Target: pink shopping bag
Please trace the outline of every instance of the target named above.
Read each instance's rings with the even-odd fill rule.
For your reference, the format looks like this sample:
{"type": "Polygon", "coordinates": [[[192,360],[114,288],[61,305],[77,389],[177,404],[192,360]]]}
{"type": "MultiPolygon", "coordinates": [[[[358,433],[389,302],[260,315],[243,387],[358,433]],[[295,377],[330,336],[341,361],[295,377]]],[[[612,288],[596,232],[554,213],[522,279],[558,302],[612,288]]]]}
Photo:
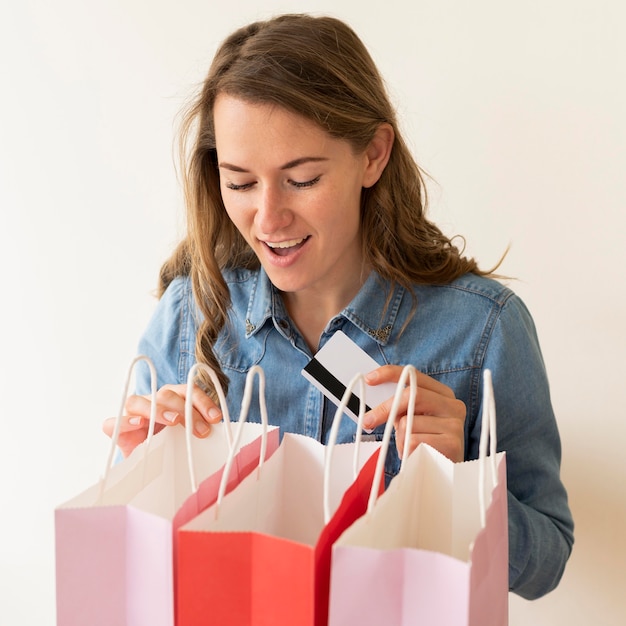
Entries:
{"type": "Polygon", "coordinates": [[[444,626],[506,626],[508,622],[508,527],[505,453],[496,453],[495,409],[490,372],[485,374],[480,456],[478,460],[455,464],[429,446],[422,444],[412,453],[384,494],[378,500],[371,498],[369,511],[342,534],[333,547],[331,570],[329,626],[378,626],[382,624],[444,626]],[[489,457],[487,453],[489,434],[491,438],[489,457]]]}
{"type": "MultiPolygon", "coordinates": [[[[156,414],[152,410],[150,436],[127,458],[111,468],[119,427],[114,435],[104,477],[90,488],[55,509],[57,626],[170,626],[174,625],[173,554],[172,538],[174,518],[178,515],[177,524],[186,521],[179,509],[188,507],[190,518],[198,509],[187,502],[195,493],[193,481],[199,479],[202,484],[222,468],[233,446],[228,414],[221,390],[218,386],[226,421],[213,426],[211,435],[205,439],[191,438],[182,426],[169,427],[152,436],[156,414]]],[[[245,433],[240,437],[242,457],[234,453],[236,469],[227,488],[231,488],[250,468],[258,465],[263,424],[246,424],[245,433]]],[[[267,455],[278,446],[278,429],[272,429],[267,438],[267,455]]],[[[139,360],[147,360],[152,374],[152,396],[156,395],[156,376],[152,364],[144,357],[138,357],[130,368],[139,360]]],[[[129,370],[122,406],[127,394],[131,372],[129,370]]]]}

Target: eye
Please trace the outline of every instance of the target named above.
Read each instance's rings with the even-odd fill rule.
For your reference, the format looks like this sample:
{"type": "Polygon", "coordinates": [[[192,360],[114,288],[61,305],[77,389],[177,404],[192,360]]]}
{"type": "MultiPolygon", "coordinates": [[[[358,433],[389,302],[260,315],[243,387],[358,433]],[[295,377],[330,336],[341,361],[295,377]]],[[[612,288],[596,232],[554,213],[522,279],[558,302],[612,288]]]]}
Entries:
{"type": "Polygon", "coordinates": [[[308,181],[302,182],[291,180],[288,181],[293,187],[298,188],[304,188],[311,187],[318,183],[321,177],[322,176],[318,176],[313,179],[308,181]]]}
{"type": "Polygon", "coordinates": [[[244,191],[252,187],[254,183],[236,184],[231,182],[227,182],[226,184],[225,182],[225,187],[230,190],[237,191],[244,191]]]}

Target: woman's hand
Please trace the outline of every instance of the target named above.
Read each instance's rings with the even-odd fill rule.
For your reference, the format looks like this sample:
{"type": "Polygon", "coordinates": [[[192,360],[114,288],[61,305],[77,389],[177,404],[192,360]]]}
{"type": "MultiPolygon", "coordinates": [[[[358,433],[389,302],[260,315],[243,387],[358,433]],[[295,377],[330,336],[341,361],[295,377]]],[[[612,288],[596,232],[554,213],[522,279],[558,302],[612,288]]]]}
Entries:
{"type": "MultiPolygon", "coordinates": [[[[125,458],[141,443],[146,439],[148,433],[151,408],[151,395],[144,396],[132,395],[127,398],[125,405],[125,414],[121,419],[121,424],[118,445],[125,458]]],[[[157,393],[156,400],[157,406],[155,432],[159,432],[163,427],[180,423],[184,423],[186,391],[188,385],[181,384],[177,385],[165,385],[157,393]]],[[[222,413],[214,401],[198,387],[194,385],[192,393],[193,419],[193,426],[194,434],[199,437],[206,437],[210,432],[211,424],[219,422],[222,418],[222,413]]],[[[117,418],[109,418],[104,421],[103,430],[110,438],[113,434],[117,418]]]]}
{"type": "MultiPolygon", "coordinates": [[[[466,408],[464,403],[456,398],[453,391],[449,387],[422,373],[417,372],[417,392],[409,454],[421,443],[427,443],[453,461],[459,462],[464,460],[464,424],[466,416],[466,408]]],[[[404,367],[386,364],[365,376],[367,384],[374,385],[391,382],[398,383],[404,367]]],[[[408,384],[400,402],[396,426],[396,445],[400,456],[402,456],[406,429],[408,405],[410,392],[408,384]]],[[[369,429],[386,423],[393,401],[393,397],[374,408],[366,414],[364,426],[369,429]]]]}

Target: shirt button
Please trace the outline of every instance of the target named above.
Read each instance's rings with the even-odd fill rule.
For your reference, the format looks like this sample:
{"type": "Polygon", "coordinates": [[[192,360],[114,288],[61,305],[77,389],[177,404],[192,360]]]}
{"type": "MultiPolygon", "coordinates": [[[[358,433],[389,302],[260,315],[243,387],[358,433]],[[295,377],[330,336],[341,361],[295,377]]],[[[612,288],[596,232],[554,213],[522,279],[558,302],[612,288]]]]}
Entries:
{"type": "Polygon", "coordinates": [[[287,320],[283,319],[282,319],[278,321],[280,328],[281,328],[286,331],[289,329],[289,324],[287,320]]]}

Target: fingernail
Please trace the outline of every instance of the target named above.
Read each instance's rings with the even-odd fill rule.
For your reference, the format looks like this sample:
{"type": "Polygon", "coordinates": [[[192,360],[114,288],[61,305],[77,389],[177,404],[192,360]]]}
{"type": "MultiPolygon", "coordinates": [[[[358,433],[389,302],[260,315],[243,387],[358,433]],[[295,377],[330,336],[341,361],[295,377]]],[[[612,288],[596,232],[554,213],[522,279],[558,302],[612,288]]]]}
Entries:
{"type": "Polygon", "coordinates": [[[195,431],[196,431],[198,435],[203,436],[207,435],[210,430],[210,426],[205,422],[203,421],[199,421],[195,423],[195,431]]]}
{"type": "Polygon", "coordinates": [[[130,425],[137,426],[141,424],[142,418],[140,417],[133,417],[129,418],[128,422],[130,425]]]}
{"type": "Polygon", "coordinates": [[[171,411],[167,411],[163,413],[163,417],[168,421],[170,422],[174,422],[178,418],[178,414],[175,412],[171,411]]]}
{"type": "Polygon", "coordinates": [[[222,415],[220,410],[215,407],[212,407],[208,412],[208,418],[211,420],[216,420],[220,419],[222,415]]]}
{"type": "Polygon", "coordinates": [[[376,382],[377,378],[378,380],[378,375],[377,371],[373,371],[365,375],[365,380],[367,383],[371,383],[376,382]]]}

